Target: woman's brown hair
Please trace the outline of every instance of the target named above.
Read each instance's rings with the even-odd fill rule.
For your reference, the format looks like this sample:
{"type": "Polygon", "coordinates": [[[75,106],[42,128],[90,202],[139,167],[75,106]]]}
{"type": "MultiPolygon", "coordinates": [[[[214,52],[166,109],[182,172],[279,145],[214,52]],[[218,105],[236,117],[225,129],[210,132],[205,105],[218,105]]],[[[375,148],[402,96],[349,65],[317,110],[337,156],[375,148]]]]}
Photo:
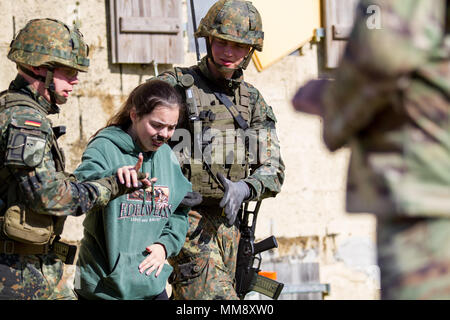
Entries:
{"type": "Polygon", "coordinates": [[[113,126],[117,126],[126,131],[131,126],[132,122],[130,116],[130,112],[134,106],[138,118],[151,113],[157,106],[172,108],[178,108],[180,117],[184,114],[184,106],[180,96],[174,87],[162,80],[149,80],[139,85],[131,92],[126,101],[115,115],[110,118],[105,126],[96,132],[93,137],[97,135],[99,131],[107,127],[113,126]]]}

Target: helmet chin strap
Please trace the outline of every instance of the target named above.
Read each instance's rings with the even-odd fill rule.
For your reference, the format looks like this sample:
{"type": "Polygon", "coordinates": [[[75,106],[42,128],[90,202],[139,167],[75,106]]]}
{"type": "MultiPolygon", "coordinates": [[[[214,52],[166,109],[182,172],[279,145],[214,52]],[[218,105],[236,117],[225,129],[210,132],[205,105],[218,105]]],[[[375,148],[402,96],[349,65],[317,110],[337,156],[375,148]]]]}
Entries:
{"type": "Polygon", "coordinates": [[[54,81],[54,68],[48,68],[47,74],[46,75],[44,85],[45,83],[45,89],[47,89],[49,93],[50,99],[52,104],[63,104],[67,102],[67,98],[63,96],[56,93],[54,81]]]}
{"type": "Polygon", "coordinates": [[[51,104],[62,104],[66,102],[67,98],[63,96],[56,93],[53,78],[54,80],[54,67],[46,67],[48,71],[45,77],[36,74],[30,70],[26,68],[19,65],[19,69],[26,74],[31,77],[39,81],[44,83],[44,84],[45,89],[49,92],[50,100],[51,104]]]}
{"type": "Polygon", "coordinates": [[[239,67],[243,69],[244,71],[247,68],[250,62],[252,56],[255,50],[255,49],[253,46],[245,58],[241,63],[239,67]]]}
{"type": "Polygon", "coordinates": [[[255,50],[254,46],[251,49],[240,64],[235,68],[229,68],[225,66],[219,64],[215,61],[213,56],[212,54],[211,45],[209,40],[206,41],[207,50],[207,54],[210,59],[217,69],[221,74],[225,74],[239,70],[244,70],[247,68],[253,54],[255,50]]]}

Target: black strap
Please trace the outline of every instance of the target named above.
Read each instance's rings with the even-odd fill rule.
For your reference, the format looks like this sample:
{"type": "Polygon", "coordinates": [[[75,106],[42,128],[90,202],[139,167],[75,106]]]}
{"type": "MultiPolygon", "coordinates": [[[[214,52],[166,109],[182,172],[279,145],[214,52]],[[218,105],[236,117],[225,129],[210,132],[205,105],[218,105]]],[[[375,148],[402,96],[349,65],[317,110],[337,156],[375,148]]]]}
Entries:
{"type": "Polygon", "coordinates": [[[244,130],[248,129],[248,124],[243,118],[239,111],[237,110],[235,106],[225,94],[215,91],[214,92],[214,93],[219,100],[224,104],[233,117],[236,122],[240,128],[244,130]]]}
{"type": "MultiPolygon", "coordinates": [[[[227,109],[231,114],[233,118],[241,129],[245,130],[249,128],[249,127],[248,123],[244,120],[242,116],[235,106],[226,95],[222,93],[212,89],[209,85],[208,87],[207,81],[203,81],[204,83],[214,94],[226,107],[227,109]]],[[[197,72],[198,66],[196,66],[197,68],[192,68],[194,78],[201,78],[207,80],[200,70],[198,70],[197,72]]]]}

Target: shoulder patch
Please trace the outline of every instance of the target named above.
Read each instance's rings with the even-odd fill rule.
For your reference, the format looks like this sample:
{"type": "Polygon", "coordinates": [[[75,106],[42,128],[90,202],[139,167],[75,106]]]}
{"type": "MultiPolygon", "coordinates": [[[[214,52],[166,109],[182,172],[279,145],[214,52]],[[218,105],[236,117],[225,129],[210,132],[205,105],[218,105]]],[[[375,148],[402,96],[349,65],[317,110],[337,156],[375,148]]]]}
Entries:
{"type": "Polygon", "coordinates": [[[47,141],[51,139],[51,129],[49,121],[42,121],[31,114],[14,114],[14,115],[8,127],[7,140],[7,146],[5,164],[9,166],[27,168],[33,168],[40,165],[44,157],[47,141]]]}
{"type": "Polygon", "coordinates": [[[21,109],[20,107],[12,113],[11,125],[21,128],[26,129],[33,130],[37,130],[48,133],[51,133],[51,122],[39,113],[29,108],[25,108],[21,109]]]}

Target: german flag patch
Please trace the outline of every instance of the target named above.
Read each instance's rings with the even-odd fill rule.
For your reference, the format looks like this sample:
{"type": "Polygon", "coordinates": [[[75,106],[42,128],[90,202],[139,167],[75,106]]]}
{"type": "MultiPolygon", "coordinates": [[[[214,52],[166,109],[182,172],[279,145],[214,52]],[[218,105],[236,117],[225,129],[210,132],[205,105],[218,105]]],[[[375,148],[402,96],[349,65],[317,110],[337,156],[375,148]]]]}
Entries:
{"type": "Polygon", "coordinates": [[[37,121],[29,120],[27,120],[23,123],[26,125],[36,127],[40,127],[42,123],[37,121]]]}

